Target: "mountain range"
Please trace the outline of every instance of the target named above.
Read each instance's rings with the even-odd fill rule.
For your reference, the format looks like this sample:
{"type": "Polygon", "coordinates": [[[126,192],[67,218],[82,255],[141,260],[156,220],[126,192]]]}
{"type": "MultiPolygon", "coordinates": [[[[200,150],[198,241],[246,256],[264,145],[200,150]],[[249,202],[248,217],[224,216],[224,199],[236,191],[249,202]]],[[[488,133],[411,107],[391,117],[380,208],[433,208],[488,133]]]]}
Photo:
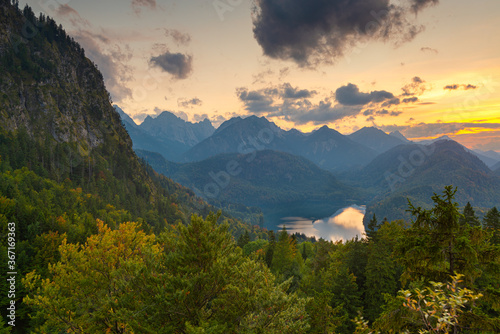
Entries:
{"type": "MultiPolygon", "coordinates": [[[[223,123],[215,130],[208,119],[198,123],[187,122],[167,111],[154,118],[148,116],[142,124],[138,125],[124,112],[119,107],[115,106],[134,143],[134,148],[160,153],[165,159],[175,162],[187,162],[200,161],[219,154],[228,153],[243,153],[255,150],[271,149],[305,157],[324,169],[336,172],[340,172],[365,166],[379,154],[399,145],[412,143],[398,131],[388,134],[374,127],[364,127],[349,135],[343,135],[336,131],[325,126],[309,133],[303,133],[295,129],[285,131],[264,117],[250,116],[245,118],[235,117],[223,123]]],[[[500,152],[476,150],[468,150],[478,157],[490,168],[500,162],[500,152]]],[[[453,140],[446,135],[435,139],[418,141],[419,144],[426,145],[442,140],[453,140]]]]}
{"type": "Polygon", "coordinates": [[[158,152],[171,161],[180,161],[182,155],[192,147],[214,133],[215,129],[208,118],[201,122],[195,123],[188,122],[165,110],[155,118],[148,116],[139,126],[120,108],[115,104],[114,109],[118,112],[122,119],[123,124],[127,130],[133,142],[134,149],[140,149],[158,152]]]}
{"type": "MultiPolygon", "coordinates": [[[[150,163],[157,171],[194,190],[198,195],[227,207],[229,202],[262,208],[266,221],[292,215],[311,218],[331,215],[338,208],[345,204],[367,204],[367,217],[373,214],[391,219],[402,218],[409,219],[407,198],[417,205],[426,206],[431,204],[431,196],[450,184],[458,187],[457,200],[462,207],[468,202],[480,208],[492,207],[500,204],[500,180],[500,153],[468,149],[445,136],[436,139],[413,143],[398,132],[388,134],[374,127],[365,127],[347,136],[325,126],[309,133],[303,133],[294,129],[285,131],[263,117],[250,116],[246,118],[236,117],[225,122],[210,135],[187,150],[176,160],[169,159],[157,149],[137,150],[138,154],[150,163]],[[225,171],[224,166],[235,162],[240,166],[246,166],[248,170],[230,178],[228,184],[214,196],[207,196],[206,186],[211,185],[213,190],[217,184],[215,176],[225,171]],[[343,196],[332,197],[330,188],[346,192],[343,196]],[[295,182],[292,188],[287,182],[287,174],[295,182]],[[248,156],[259,157],[246,164],[248,156]],[[278,168],[286,161],[287,170],[278,168]]],[[[209,190],[208,195],[215,194],[209,190]]]]}

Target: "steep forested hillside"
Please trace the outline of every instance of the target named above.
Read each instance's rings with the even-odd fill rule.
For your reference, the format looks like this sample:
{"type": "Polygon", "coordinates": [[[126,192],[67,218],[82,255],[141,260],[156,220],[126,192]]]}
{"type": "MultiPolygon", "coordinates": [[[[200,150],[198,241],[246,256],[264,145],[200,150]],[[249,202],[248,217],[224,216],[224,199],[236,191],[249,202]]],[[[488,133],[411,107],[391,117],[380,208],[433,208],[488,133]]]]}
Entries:
{"type": "MultiPolygon", "coordinates": [[[[36,16],[28,6],[21,10],[6,1],[0,1],[0,220],[4,234],[9,222],[16,225],[17,272],[20,276],[35,269],[43,274],[47,272],[47,264],[59,259],[57,248],[66,237],[69,242],[82,242],[97,231],[96,219],[100,219],[111,227],[117,227],[122,222],[135,221],[146,231],[161,231],[171,224],[188,223],[193,212],[205,216],[216,209],[207,205],[191,191],[156,173],[149,167],[141,163],[132,149],[132,141],[123,126],[119,115],[113,108],[101,74],[93,63],[86,57],[83,49],[52,19],[43,15],[36,16]]],[[[19,290],[15,297],[18,305],[18,331],[23,332],[28,320],[25,307],[21,302],[24,294],[19,280],[19,290]]],[[[224,215],[221,220],[228,219],[231,231],[237,235],[246,230],[252,235],[263,233],[259,230],[224,215]]],[[[7,264],[7,238],[1,238],[2,263],[7,264]]],[[[1,294],[2,315],[6,314],[7,294],[1,294]]],[[[6,271],[2,271],[2,289],[6,286],[6,271]]]]}
{"type": "Polygon", "coordinates": [[[147,160],[157,171],[194,190],[201,196],[209,200],[217,200],[223,203],[237,203],[262,208],[268,219],[280,214],[284,217],[294,216],[315,218],[317,219],[331,215],[340,208],[365,201],[367,196],[362,190],[346,186],[337,180],[330,172],[321,169],[307,159],[282,152],[265,150],[247,154],[223,154],[198,162],[182,164],[171,163],[150,152],[138,151],[139,155],[147,160]]]}

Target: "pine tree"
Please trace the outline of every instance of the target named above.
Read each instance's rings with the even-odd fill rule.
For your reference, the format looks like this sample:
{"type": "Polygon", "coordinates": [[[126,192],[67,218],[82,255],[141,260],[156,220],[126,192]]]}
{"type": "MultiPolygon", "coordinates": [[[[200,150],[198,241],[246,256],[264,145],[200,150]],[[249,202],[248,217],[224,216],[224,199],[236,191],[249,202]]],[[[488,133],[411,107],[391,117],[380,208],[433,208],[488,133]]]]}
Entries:
{"type": "Polygon", "coordinates": [[[367,240],[370,241],[375,239],[376,233],[379,228],[378,221],[376,217],[375,213],[374,213],[367,226],[366,232],[367,240]]]}
{"type": "Polygon", "coordinates": [[[271,268],[273,260],[276,243],[276,240],[275,235],[273,230],[269,230],[268,234],[269,242],[265,255],[265,262],[269,269],[270,268],[271,268]]]}
{"type": "Polygon", "coordinates": [[[244,246],[250,242],[250,237],[248,231],[249,230],[245,230],[245,232],[238,238],[237,245],[241,248],[243,249],[244,246]]]}
{"type": "Polygon", "coordinates": [[[500,213],[496,207],[491,208],[486,214],[483,219],[483,224],[485,229],[489,229],[493,231],[493,236],[490,242],[496,245],[500,245],[500,213]]]}
{"type": "Polygon", "coordinates": [[[304,241],[302,244],[301,255],[304,261],[306,261],[308,257],[307,254],[306,248],[306,244],[304,241]]]}
{"type": "Polygon", "coordinates": [[[278,240],[275,247],[273,260],[272,264],[272,268],[273,272],[279,275],[284,273],[292,264],[295,254],[296,248],[292,238],[289,236],[285,226],[284,226],[278,236],[278,240]]]}
{"type": "Polygon", "coordinates": [[[465,206],[463,211],[463,215],[461,216],[459,221],[461,225],[467,224],[471,226],[481,226],[481,224],[475,213],[475,212],[470,202],[467,202],[466,206],[465,206]]]}
{"type": "Polygon", "coordinates": [[[484,243],[484,234],[468,225],[462,225],[458,222],[461,215],[458,209],[458,204],[453,200],[457,189],[450,186],[446,186],[442,196],[434,194],[432,198],[435,204],[434,208],[427,210],[420,208],[415,208],[409,201],[410,211],[416,218],[412,227],[408,229],[400,240],[398,248],[399,260],[406,268],[403,279],[416,279],[422,277],[428,280],[447,282],[457,272],[465,275],[467,281],[473,281],[479,274],[476,268],[479,264],[480,253],[484,243]]]}

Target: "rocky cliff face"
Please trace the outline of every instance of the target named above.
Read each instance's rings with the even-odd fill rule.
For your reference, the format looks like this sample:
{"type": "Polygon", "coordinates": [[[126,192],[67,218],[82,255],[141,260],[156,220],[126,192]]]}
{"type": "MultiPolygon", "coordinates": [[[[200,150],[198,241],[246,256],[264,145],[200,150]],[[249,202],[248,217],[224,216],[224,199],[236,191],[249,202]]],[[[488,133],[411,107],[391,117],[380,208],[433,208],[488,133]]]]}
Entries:
{"type": "Polygon", "coordinates": [[[14,131],[24,127],[33,139],[44,140],[40,136],[49,132],[56,142],[78,143],[80,153],[85,153],[104,143],[106,137],[114,137],[127,146],[131,146],[130,138],[121,126],[120,118],[111,105],[109,95],[105,88],[101,73],[89,59],[85,57],[83,49],[71,38],[50,18],[42,16],[36,17],[28,6],[22,11],[23,17],[17,13],[17,9],[3,1],[0,5],[0,106],[0,127],[5,131],[14,131]]]}

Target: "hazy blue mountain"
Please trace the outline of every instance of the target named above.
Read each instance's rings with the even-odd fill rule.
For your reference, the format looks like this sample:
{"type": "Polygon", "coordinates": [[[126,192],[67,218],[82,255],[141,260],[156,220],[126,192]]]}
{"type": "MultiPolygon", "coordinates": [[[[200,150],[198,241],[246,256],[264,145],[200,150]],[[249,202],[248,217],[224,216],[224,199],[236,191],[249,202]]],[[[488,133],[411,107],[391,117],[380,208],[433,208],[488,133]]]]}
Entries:
{"type": "Polygon", "coordinates": [[[236,117],[225,122],[209,137],[199,143],[192,148],[183,156],[183,160],[187,162],[200,161],[216,155],[227,153],[248,153],[252,151],[273,148],[277,148],[284,140],[284,132],[273,123],[268,121],[265,117],[250,116],[246,118],[236,117]]]}
{"type": "Polygon", "coordinates": [[[132,140],[134,150],[146,150],[159,153],[164,157],[172,161],[178,161],[181,155],[189,149],[190,147],[184,143],[160,137],[156,137],[150,134],[139,126],[121,109],[117,105],[113,106],[120,116],[124,125],[132,140]]]}
{"type": "Polygon", "coordinates": [[[215,129],[209,120],[207,119],[201,122],[195,123],[188,122],[167,111],[164,111],[155,118],[147,116],[143,123],[141,123],[139,127],[151,135],[158,138],[181,143],[189,147],[191,147],[213,134],[215,129]]]}
{"type": "Polygon", "coordinates": [[[390,133],[389,134],[389,135],[397,138],[407,143],[411,141],[406,138],[403,134],[400,134],[402,133],[398,131],[394,131],[390,133]]]}
{"type": "Polygon", "coordinates": [[[215,129],[207,118],[201,122],[195,123],[187,122],[169,112],[165,111],[155,118],[149,116],[138,126],[122,109],[115,105],[114,108],[119,113],[126,128],[133,141],[134,149],[140,149],[160,153],[168,160],[173,161],[179,161],[181,156],[193,146],[214,133],[215,129]]]}
{"type": "Polygon", "coordinates": [[[500,176],[500,162],[491,167],[492,171],[493,169],[494,174],[497,174],[495,175],[500,176]]]}
{"type": "Polygon", "coordinates": [[[476,153],[478,153],[490,158],[494,159],[498,161],[500,161],[500,153],[492,150],[485,151],[478,149],[477,149],[472,150],[476,153]]]}
{"type": "Polygon", "coordinates": [[[417,141],[414,142],[421,145],[427,145],[440,141],[445,140],[452,141],[454,140],[449,137],[450,136],[444,135],[443,136],[433,139],[417,141]]]}
{"type": "Polygon", "coordinates": [[[497,169],[494,166],[499,163],[500,163],[500,153],[491,150],[489,151],[484,151],[476,149],[472,150],[469,151],[474,154],[479,158],[489,167],[493,170],[497,169]]]}
{"type": "Polygon", "coordinates": [[[116,112],[117,111],[121,118],[127,130],[134,128],[138,128],[139,127],[131,117],[122,110],[119,106],[115,105],[112,105],[116,112]]]}
{"type": "Polygon", "coordinates": [[[269,150],[263,150],[245,155],[236,153],[219,155],[202,161],[182,164],[171,163],[158,156],[139,151],[138,155],[144,158],[159,172],[192,189],[199,195],[210,201],[216,200],[225,203],[236,203],[248,206],[256,206],[261,208],[267,218],[277,215],[317,218],[328,216],[340,208],[355,203],[359,203],[366,199],[366,193],[345,185],[337,180],[330,172],[321,169],[307,159],[286,153],[269,150]]]}
{"type": "MultiPolygon", "coordinates": [[[[491,151],[489,153],[478,150],[471,150],[460,144],[460,145],[464,147],[465,150],[476,156],[482,161],[489,167],[491,167],[497,163],[500,159],[500,153],[498,159],[495,159],[495,153],[498,154],[497,152],[491,151]]],[[[428,145],[436,142],[444,140],[452,141],[454,140],[445,135],[435,139],[419,141],[418,144],[424,145],[428,145]]]]}
{"type": "Polygon", "coordinates": [[[363,186],[370,189],[378,194],[368,206],[366,217],[370,217],[374,212],[380,218],[396,219],[409,216],[405,211],[407,207],[407,196],[416,206],[426,206],[431,204],[431,196],[435,193],[440,194],[446,185],[453,185],[459,188],[456,197],[457,202],[462,206],[469,202],[476,207],[491,207],[500,205],[500,178],[494,175],[486,165],[477,157],[469,152],[461,145],[453,141],[442,140],[429,145],[410,144],[396,147],[380,155],[358,173],[358,185],[363,186]]]}
{"type": "Polygon", "coordinates": [[[499,162],[500,162],[500,160],[492,158],[476,151],[474,150],[468,150],[470,153],[475,155],[489,167],[493,169],[494,169],[493,166],[499,162]]]}
{"type": "Polygon", "coordinates": [[[359,167],[367,164],[377,155],[376,151],[354,141],[336,131],[325,126],[304,137],[301,142],[292,149],[291,153],[303,156],[314,162],[319,166],[325,169],[332,170],[344,170],[359,167]]]}
{"type": "Polygon", "coordinates": [[[296,130],[284,131],[263,117],[251,116],[247,118],[234,118],[224,123],[215,131],[213,135],[193,147],[183,156],[183,160],[187,162],[200,161],[219,154],[228,153],[249,153],[256,150],[270,149],[289,153],[307,158],[322,168],[330,170],[341,170],[365,165],[375,157],[377,153],[373,150],[352,140],[336,131],[325,126],[309,134],[305,134],[296,130]]]}
{"type": "Polygon", "coordinates": [[[381,130],[374,127],[365,127],[347,136],[352,140],[367,147],[368,147],[380,153],[384,152],[396,146],[407,143],[407,140],[403,140],[395,136],[392,136],[387,134],[381,130]]]}

